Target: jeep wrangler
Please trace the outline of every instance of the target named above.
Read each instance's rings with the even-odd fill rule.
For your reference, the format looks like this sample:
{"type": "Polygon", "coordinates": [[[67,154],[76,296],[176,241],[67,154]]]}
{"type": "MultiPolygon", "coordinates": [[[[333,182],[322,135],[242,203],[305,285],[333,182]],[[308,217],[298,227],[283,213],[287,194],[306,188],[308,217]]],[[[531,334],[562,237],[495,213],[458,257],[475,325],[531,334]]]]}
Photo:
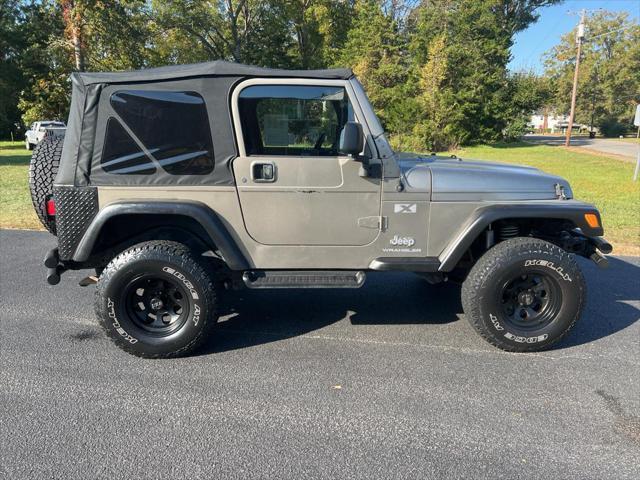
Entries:
{"type": "Polygon", "coordinates": [[[48,283],[56,285],[65,269],[96,269],[81,285],[96,283],[95,312],[107,335],[125,351],[146,358],[175,357],[193,352],[216,326],[218,301],[227,288],[361,288],[368,271],[413,271],[431,282],[462,281],[462,303],[466,318],[479,334],[496,347],[512,352],[541,351],[561,339],[579,318],[585,302],[585,282],[574,255],[581,255],[603,266],[612,248],[604,239],[600,215],[594,206],[575,200],[566,180],[529,168],[434,155],[401,154],[393,151],[361,85],[349,69],[299,71],[268,69],[217,61],[208,63],[116,73],[74,73],[68,130],[64,139],[50,138],[37,145],[31,161],[30,182],[34,206],[45,227],[57,237],[57,246],[45,256],[48,283]]]}

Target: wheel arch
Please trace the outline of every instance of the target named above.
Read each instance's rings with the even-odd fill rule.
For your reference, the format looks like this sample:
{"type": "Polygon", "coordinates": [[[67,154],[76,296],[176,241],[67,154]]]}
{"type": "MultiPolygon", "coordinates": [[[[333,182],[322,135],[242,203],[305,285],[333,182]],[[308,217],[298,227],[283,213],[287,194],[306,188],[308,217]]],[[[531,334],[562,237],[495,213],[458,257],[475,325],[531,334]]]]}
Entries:
{"type": "Polygon", "coordinates": [[[100,210],[84,233],[73,255],[73,261],[80,263],[88,261],[99,247],[102,232],[125,225],[133,225],[132,231],[125,239],[134,239],[139,238],[144,229],[151,225],[157,230],[174,231],[187,241],[198,242],[210,249],[219,251],[230,270],[246,270],[250,267],[246,256],[240,248],[231,228],[209,207],[201,202],[191,201],[148,201],[142,202],[124,201],[110,204],[100,210]]]}
{"type": "Polygon", "coordinates": [[[461,227],[439,256],[440,264],[439,271],[448,272],[454,269],[465,254],[479,237],[495,222],[508,220],[529,221],[546,221],[556,220],[569,223],[575,228],[579,228],[588,237],[596,237],[603,234],[602,222],[598,210],[592,205],[580,202],[566,201],[566,203],[512,204],[489,205],[478,208],[461,227]],[[585,218],[586,213],[596,214],[599,227],[592,228],[587,222],[585,218]]]}

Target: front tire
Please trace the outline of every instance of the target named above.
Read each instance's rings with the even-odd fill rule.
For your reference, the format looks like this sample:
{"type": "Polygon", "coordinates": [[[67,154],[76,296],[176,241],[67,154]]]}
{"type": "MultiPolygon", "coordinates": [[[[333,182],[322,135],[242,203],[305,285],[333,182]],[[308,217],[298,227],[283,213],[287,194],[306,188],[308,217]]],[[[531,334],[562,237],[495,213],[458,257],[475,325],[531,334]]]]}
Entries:
{"type": "Polygon", "coordinates": [[[217,321],[217,301],[214,284],[204,268],[192,255],[188,248],[180,243],[167,241],[151,241],[136,245],[121,253],[109,263],[100,276],[97,284],[95,304],[96,315],[107,334],[118,347],[136,356],[147,358],[168,358],[188,355],[200,346],[217,321]]]}
{"type": "Polygon", "coordinates": [[[532,238],[515,238],[500,243],[483,255],[471,270],[462,286],[462,303],[466,318],[482,337],[493,345],[506,351],[517,352],[527,352],[543,350],[557,342],[567,334],[580,316],[583,309],[586,293],[586,285],[582,274],[573,256],[557,246],[543,240],[532,238]]]}

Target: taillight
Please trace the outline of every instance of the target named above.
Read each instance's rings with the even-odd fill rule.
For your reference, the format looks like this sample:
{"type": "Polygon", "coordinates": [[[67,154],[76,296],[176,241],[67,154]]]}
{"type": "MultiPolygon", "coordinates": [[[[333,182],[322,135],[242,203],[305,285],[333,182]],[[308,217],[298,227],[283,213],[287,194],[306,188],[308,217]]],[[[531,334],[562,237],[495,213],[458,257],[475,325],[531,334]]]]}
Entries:
{"type": "Polygon", "coordinates": [[[46,211],[48,216],[54,216],[56,215],[56,211],[55,202],[53,199],[50,199],[46,201],[46,211]]]}

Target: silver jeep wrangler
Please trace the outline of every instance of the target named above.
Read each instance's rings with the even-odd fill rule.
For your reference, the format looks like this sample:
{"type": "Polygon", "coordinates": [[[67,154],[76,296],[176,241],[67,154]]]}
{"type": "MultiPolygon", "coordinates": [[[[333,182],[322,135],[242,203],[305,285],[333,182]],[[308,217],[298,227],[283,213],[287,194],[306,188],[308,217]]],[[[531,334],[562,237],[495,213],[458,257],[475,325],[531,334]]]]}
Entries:
{"type": "Polygon", "coordinates": [[[394,153],[360,83],[348,69],[305,71],[274,70],[217,61],[209,63],[118,73],[73,73],[73,94],[66,138],[43,141],[33,154],[30,176],[34,206],[44,225],[57,236],[58,246],[45,256],[49,284],[57,284],[64,270],[93,268],[97,273],[81,283],[97,283],[95,311],[106,332],[118,346],[137,356],[159,358],[185,355],[197,348],[216,325],[218,300],[227,288],[357,288],[363,285],[367,271],[405,271],[417,273],[430,282],[462,281],[462,301],[467,320],[488,342],[504,350],[518,352],[542,350],[562,338],[579,317],[585,301],[585,282],[573,254],[604,264],[612,246],[602,239],[603,230],[599,213],[593,206],[575,200],[566,180],[529,168],[432,155],[394,153]]]}

